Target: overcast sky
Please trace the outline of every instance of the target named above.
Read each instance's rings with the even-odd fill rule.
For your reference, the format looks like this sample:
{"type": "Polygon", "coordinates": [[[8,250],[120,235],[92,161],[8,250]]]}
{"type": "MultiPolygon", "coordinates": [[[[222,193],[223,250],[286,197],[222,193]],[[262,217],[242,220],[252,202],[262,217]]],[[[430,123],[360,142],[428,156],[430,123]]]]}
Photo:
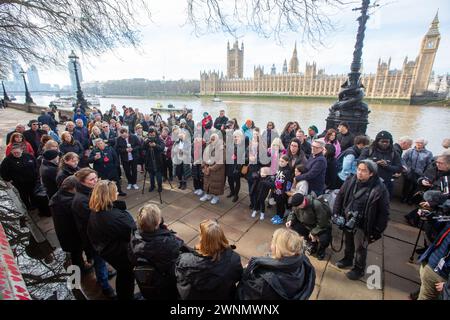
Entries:
{"type": "MultiPolygon", "coordinates": [[[[99,58],[92,58],[88,61],[81,59],[84,81],[101,81],[113,79],[141,78],[154,79],[199,79],[200,70],[218,70],[226,72],[226,43],[235,41],[229,34],[217,33],[195,37],[191,25],[183,25],[185,20],[185,0],[152,0],[149,6],[152,13],[152,22],[142,29],[143,39],[141,51],[128,48],[120,48],[113,53],[103,55],[99,58]]],[[[434,66],[435,72],[439,74],[450,72],[450,0],[381,0],[385,5],[377,10],[369,21],[364,44],[363,57],[364,73],[375,73],[378,58],[387,59],[392,56],[391,69],[400,69],[406,55],[411,59],[415,59],[418,53],[421,40],[439,8],[439,13],[441,40],[434,66]]],[[[307,62],[317,61],[318,68],[324,68],[327,74],[345,73],[349,71],[357,28],[357,13],[351,11],[351,6],[332,17],[337,26],[336,30],[325,38],[326,46],[313,49],[309,43],[301,43],[301,37],[297,34],[285,34],[280,45],[273,39],[267,39],[250,32],[244,34],[239,40],[244,42],[244,77],[253,77],[253,65],[263,65],[267,74],[274,62],[279,73],[285,58],[289,61],[296,40],[301,73],[307,62]]],[[[39,69],[41,82],[64,85],[70,82],[67,71],[39,69]]]]}

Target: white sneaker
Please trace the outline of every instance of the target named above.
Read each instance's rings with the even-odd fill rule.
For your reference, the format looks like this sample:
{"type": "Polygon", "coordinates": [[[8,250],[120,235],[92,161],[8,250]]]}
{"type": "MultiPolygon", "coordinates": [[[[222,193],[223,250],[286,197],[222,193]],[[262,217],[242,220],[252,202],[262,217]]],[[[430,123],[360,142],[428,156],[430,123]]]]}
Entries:
{"type": "Polygon", "coordinates": [[[202,201],[202,202],[211,200],[212,196],[209,195],[205,193],[199,200],[202,201]]]}
{"type": "Polygon", "coordinates": [[[202,196],[205,194],[203,190],[201,189],[200,188],[197,194],[197,195],[201,197],[202,196]]]}
{"type": "Polygon", "coordinates": [[[258,219],[263,220],[264,220],[264,214],[262,211],[260,214],[260,218],[258,219]]]}
{"type": "Polygon", "coordinates": [[[213,197],[212,198],[212,199],[210,203],[214,205],[218,203],[219,201],[219,197],[215,196],[213,197]]]}
{"type": "Polygon", "coordinates": [[[197,195],[198,195],[199,189],[196,189],[192,192],[197,195]]]}
{"type": "Polygon", "coordinates": [[[258,211],[254,210],[251,215],[252,218],[255,218],[257,213],[257,212],[258,211]]]}
{"type": "Polygon", "coordinates": [[[132,186],[133,185],[129,184],[127,186],[127,190],[130,190],[132,186]]]}
{"type": "Polygon", "coordinates": [[[136,190],[139,190],[139,186],[136,184],[135,183],[132,187],[136,190]]]}

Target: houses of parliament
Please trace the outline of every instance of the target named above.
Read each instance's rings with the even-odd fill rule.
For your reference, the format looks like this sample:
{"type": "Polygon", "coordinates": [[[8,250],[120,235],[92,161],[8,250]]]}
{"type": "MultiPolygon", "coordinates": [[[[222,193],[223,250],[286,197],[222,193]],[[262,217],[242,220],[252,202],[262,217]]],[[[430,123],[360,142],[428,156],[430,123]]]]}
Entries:
{"type": "MultiPolygon", "coordinates": [[[[328,97],[336,97],[340,90],[340,86],[347,80],[347,75],[327,75],[323,69],[318,69],[316,63],[306,63],[305,72],[300,72],[296,45],[289,63],[285,59],[282,73],[277,73],[273,65],[270,74],[264,72],[264,67],[254,66],[254,78],[243,78],[244,52],[244,44],[239,45],[237,40],[231,49],[227,44],[227,72],[226,76],[216,71],[200,72],[200,94],[207,95],[223,94],[252,95],[303,96],[328,97]]],[[[365,74],[361,75],[366,97],[371,98],[410,100],[414,96],[420,96],[427,90],[436,54],[439,46],[440,38],[438,13],[436,15],[422,40],[419,54],[415,60],[404,59],[401,70],[391,70],[391,58],[386,62],[379,59],[376,74],[365,74]]]]}

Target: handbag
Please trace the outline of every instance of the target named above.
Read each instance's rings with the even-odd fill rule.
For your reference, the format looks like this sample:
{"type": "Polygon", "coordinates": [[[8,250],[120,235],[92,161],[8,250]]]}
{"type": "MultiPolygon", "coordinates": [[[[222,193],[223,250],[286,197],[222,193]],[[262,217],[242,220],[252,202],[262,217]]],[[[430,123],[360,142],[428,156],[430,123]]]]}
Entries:
{"type": "Polygon", "coordinates": [[[248,171],[248,165],[243,165],[241,169],[241,173],[243,176],[247,175],[248,171]]]}

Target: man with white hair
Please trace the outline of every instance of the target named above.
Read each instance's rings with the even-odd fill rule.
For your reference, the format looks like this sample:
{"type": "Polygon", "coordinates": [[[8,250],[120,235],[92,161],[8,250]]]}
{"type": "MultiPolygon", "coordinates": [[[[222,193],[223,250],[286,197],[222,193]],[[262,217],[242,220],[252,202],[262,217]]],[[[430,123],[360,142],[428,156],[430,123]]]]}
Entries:
{"type": "Polygon", "coordinates": [[[403,188],[403,194],[402,201],[412,205],[412,198],[418,187],[417,181],[424,173],[427,168],[431,163],[433,159],[433,155],[431,151],[425,149],[425,145],[426,147],[427,141],[423,138],[418,138],[414,140],[415,145],[414,148],[409,149],[405,151],[402,157],[404,167],[406,168],[405,180],[403,188]]]}
{"type": "Polygon", "coordinates": [[[402,156],[403,152],[411,148],[412,146],[413,140],[408,136],[402,136],[398,141],[398,143],[395,143],[394,146],[394,151],[398,153],[400,157],[402,156]]]}
{"type": "Polygon", "coordinates": [[[325,142],[322,140],[314,140],[311,146],[312,150],[312,156],[308,160],[305,166],[308,172],[295,177],[295,180],[298,182],[302,180],[307,180],[309,187],[309,193],[314,192],[318,196],[324,192],[325,188],[325,178],[327,166],[327,160],[323,155],[323,151],[325,147],[325,142]]]}

